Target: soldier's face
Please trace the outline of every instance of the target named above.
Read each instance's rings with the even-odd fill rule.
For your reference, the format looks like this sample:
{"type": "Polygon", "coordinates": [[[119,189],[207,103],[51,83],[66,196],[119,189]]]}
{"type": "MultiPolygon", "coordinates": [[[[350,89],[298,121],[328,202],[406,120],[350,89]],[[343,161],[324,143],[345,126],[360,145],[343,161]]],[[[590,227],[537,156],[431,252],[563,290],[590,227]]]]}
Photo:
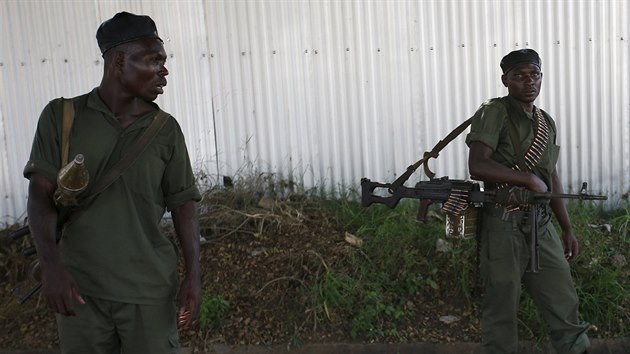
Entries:
{"type": "Polygon", "coordinates": [[[167,85],[166,75],[168,75],[168,71],[165,66],[166,54],[163,45],[159,40],[153,39],[142,39],[133,43],[129,48],[126,54],[126,59],[123,67],[122,82],[124,87],[131,96],[143,98],[148,101],[152,101],[156,99],[158,95],[164,93],[163,88],[167,85]]]}
{"type": "Polygon", "coordinates": [[[542,81],[542,73],[539,67],[533,64],[521,64],[502,75],[502,82],[508,89],[510,95],[520,101],[526,103],[532,103],[537,97],[539,95],[542,81]]]}

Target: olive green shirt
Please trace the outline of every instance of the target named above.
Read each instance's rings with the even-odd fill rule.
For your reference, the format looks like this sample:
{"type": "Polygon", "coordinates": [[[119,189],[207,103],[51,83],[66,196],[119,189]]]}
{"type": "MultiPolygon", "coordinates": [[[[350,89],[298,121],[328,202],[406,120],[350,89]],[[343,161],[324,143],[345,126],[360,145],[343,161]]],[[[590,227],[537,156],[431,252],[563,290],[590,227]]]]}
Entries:
{"type": "MultiPolygon", "coordinates": [[[[516,153],[521,157],[525,155],[534,137],[536,126],[536,121],[534,116],[525,112],[519,102],[509,96],[495,98],[483,103],[473,116],[470,133],[466,137],[466,142],[469,146],[474,141],[482,142],[493,150],[492,159],[503,165],[511,168],[517,165],[519,158],[516,153]],[[521,139],[520,144],[521,151],[516,152],[511,139],[507,119],[512,120],[515,124],[518,135],[521,139]]],[[[533,172],[543,180],[551,191],[551,175],[555,167],[558,158],[559,148],[556,144],[556,126],[552,118],[545,112],[541,111],[549,126],[549,138],[547,146],[540,161],[533,172]]]]}
{"type": "MultiPolygon", "coordinates": [[[[108,300],[141,304],[157,304],[175,295],[177,282],[177,252],[172,241],[160,232],[159,225],[165,210],[172,210],[191,200],[200,200],[182,132],[176,120],[171,117],[135,162],[66,227],[59,246],[62,261],[77,283],[81,293],[108,300]]],[[[84,155],[92,186],[134,143],[156,115],[158,107],[123,129],[95,89],[89,93],[72,99],[75,107],[75,118],[70,137],[70,161],[78,152],[84,155]]],[[[60,144],[62,124],[62,99],[55,99],[47,105],[40,116],[30,158],[24,170],[24,176],[28,178],[35,173],[44,176],[56,185],[56,176],[60,166],[60,144]]]]}

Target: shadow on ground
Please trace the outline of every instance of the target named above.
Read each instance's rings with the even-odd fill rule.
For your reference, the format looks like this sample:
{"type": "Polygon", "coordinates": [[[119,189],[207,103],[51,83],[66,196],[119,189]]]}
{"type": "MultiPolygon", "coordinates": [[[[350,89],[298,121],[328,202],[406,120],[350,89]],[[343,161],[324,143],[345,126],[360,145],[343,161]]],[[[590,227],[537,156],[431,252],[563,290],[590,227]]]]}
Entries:
{"type": "MultiPolygon", "coordinates": [[[[284,346],[273,346],[269,347],[257,346],[235,346],[216,344],[209,346],[205,352],[198,351],[194,353],[189,349],[184,348],[180,354],[273,354],[280,353],[303,354],[482,354],[481,347],[478,343],[450,343],[446,344],[434,343],[416,343],[382,344],[378,343],[366,344],[359,344],[339,343],[337,344],[311,344],[298,348],[288,349],[284,346]]],[[[630,338],[603,340],[593,339],[589,354],[630,354],[630,338]]],[[[532,343],[525,342],[520,345],[520,354],[551,354],[555,352],[549,344],[538,346],[532,343]]],[[[58,351],[42,350],[0,350],[0,354],[58,354],[58,351]]]]}

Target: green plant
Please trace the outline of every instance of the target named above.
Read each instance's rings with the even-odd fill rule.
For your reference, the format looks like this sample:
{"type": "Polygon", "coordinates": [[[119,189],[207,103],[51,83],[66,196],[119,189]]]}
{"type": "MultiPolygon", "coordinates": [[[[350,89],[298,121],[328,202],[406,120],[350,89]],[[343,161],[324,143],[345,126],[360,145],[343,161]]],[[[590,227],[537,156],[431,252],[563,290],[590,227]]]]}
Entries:
{"type": "MultiPolygon", "coordinates": [[[[350,189],[335,191],[320,187],[304,192],[290,183],[269,187],[282,181],[278,176],[259,174],[251,182],[234,179],[232,187],[213,191],[219,199],[209,200],[216,210],[230,211],[215,217],[216,223],[231,222],[240,235],[247,235],[258,244],[273,241],[274,232],[282,227],[287,220],[318,230],[323,227],[337,233],[326,248],[315,251],[295,249],[295,258],[303,270],[286,275],[302,283],[300,298],[305,300],[306,309],[293,315],[286,339],[291,347],[300,345],[302,336],[309,337],[303,330],[309,327],[316,331],[342,327],[354,338],[363,340],[400,341],[410,336],[408,329],[426,317],[425,299],[449,299],[434,305],[436,309],[456,312],[469,319],[471,328],[478,328],[477,309],[480,299],[478,291],[477,246],[474,240],[446,239],[444,229],[444,221],[437,206],[430,207],[428,222],[417,223],[418,200],[403,199],[394,210],[378,204],[364,209],[358,201],[358,192],[350,189]],[[362,247],[343,245],[342,237],[346,232],[362,239],[362,247]],[[274,197],[273,209],[261,209],[259,199],[270,195],[274,197]],[[450,244],[450,249],[438,253],[435,245],[441,238],[450,244]],[[226,196],[232,199],[220,200],[226,196]]],[[[580,300],[580,313],[584,319],[599,326],[601,335],[627,335],[626,324],[630,322],[630,271],[627,266],[613,264],[612,259],[621,259],[630,246],[630,209],[606,211],[594,203],[569,203],[568,208],[574,231],[580,243],[581,253],[571,266],[580,300]]],[[[530,297],[524,293],[519,311],[520,330],[523,337],[541,342],[547,338],[548,330],[530,297]]],[[[478,332],[472,331],[469,338],[477,339],[478,332]]],[[[223,235],[233,237],[235,231],[223,235]]]]}
{"type": "Polygon", "coordinates": [[[612,219],[612,223],[615,229],[619,231],[622,239],[625,242],[630,242],[630,205],[624,209],[622,214],[612,219]]]}
{"type": "Polygon", "coordinates": [[[230,305],[228,301],[224,299],[221,295],[216,294],[211,296],[205,295],[202,298],[202,302],[200,308],[199,322],[201,329],[205,329],[209,327],[213,329],[218,329],[222,327],[224,323],[225,317],[230,305]]]}
{"type": "Polygon", "coordinates": [[[319,299],[319,303],[327,318],[331,319],[333,315],[333,311],[337,309],[346,313],[350,312],[353,304],[353,292],[355,280],[346,275],[338,273],[334,271],[326,271],[318,287],[319,299]]]}
{"type": "Polygon", "coordinates": [[[405,313],[402,306],[393,304],[385,298],[387,293],[380,289],[367,292],[361,302],[361,306],[352,321],[351,337],[355,338],[359,335],[366,335],[368,338],[373,339],[384,337],[386,335],[390,337],[398,337],[398,330],[394,325],[396,320],[402,317],[405,313]]]}

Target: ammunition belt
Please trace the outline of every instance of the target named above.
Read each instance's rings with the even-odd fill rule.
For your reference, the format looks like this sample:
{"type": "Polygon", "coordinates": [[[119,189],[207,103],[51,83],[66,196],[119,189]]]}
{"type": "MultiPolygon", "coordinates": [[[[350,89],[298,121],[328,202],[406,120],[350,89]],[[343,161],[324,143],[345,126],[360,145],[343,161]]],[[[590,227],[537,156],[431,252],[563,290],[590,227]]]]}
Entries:
{"type": "Polygon", "coordinates": [[[452,189],[450,194],[447,200],[443,203],[442,210],[445,214],[452,215],[461,215],[468,206],[468,202],[469,190],[456,187],[452,189]]]}
{"type": "MultiPolygon", "coordinates": [[[[523,159],[525,164],[523,167],[532,172],[536,166],[541,160],[543,154],[546,150],[549,138],[549,127],[540,109],[535,108],[536,124],[536,128],[534,137],[523,159]]],[[[511,168],[516,171],[520,171],[522,170],[517,163],[511,168]]],[[[497,184],[497,188],[508,188],[507,184],[497,184]]]]}

